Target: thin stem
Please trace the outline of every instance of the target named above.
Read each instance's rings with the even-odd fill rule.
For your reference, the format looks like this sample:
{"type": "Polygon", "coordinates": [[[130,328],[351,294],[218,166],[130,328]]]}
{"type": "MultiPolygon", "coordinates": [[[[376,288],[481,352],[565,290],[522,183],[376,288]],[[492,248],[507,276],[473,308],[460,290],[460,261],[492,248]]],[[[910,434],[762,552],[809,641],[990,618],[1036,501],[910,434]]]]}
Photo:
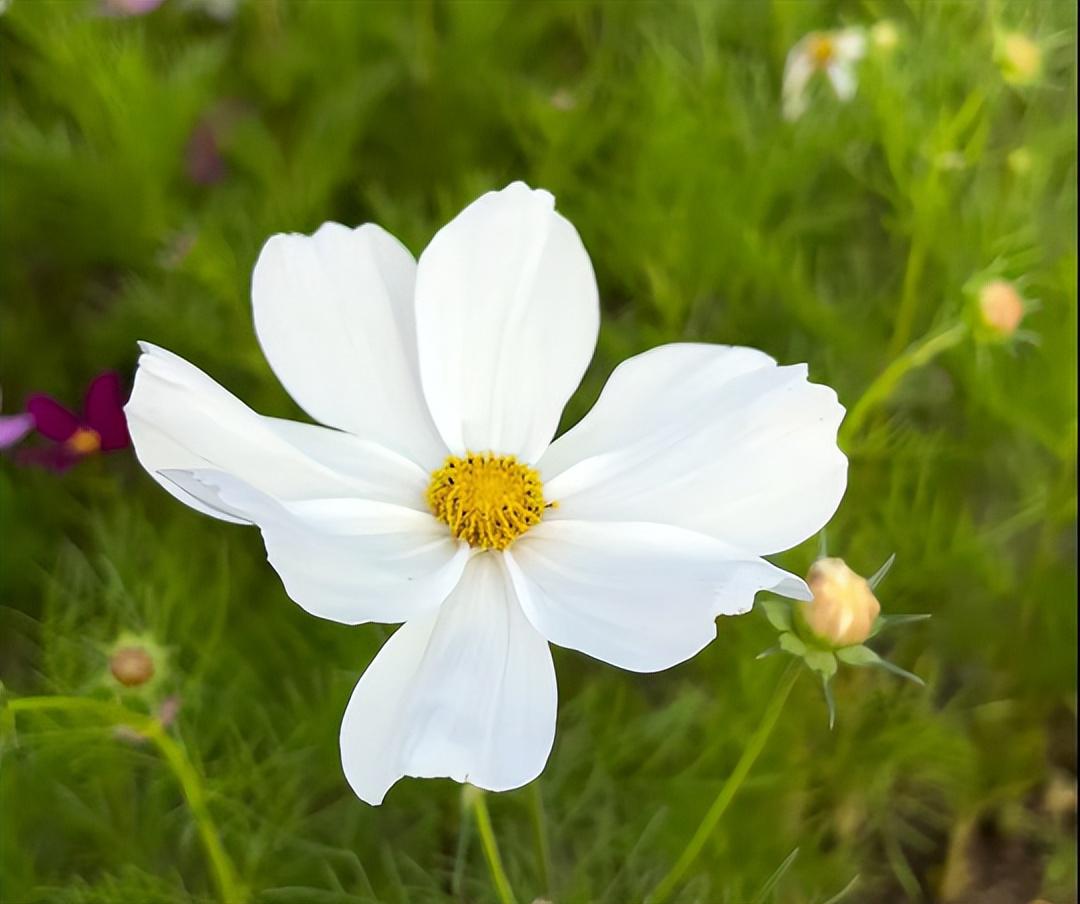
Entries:
{"type": "Polygon", "coordinates": [[[546,817],[541,790],[541,784],[538,779],[531,784],[529,801],[541,878],[542,889],[547,896],[551,897],[551,856],[547,830],[546,817]]]}
{"type": "Polygon", "coordinates": [[[200,776],[181,746],[167,733],[156,719],[133,712],[118,704],[81,697],[49,696],[45,697],[29,697],[12,700],[8,703],[13,713],[39,711],[83,712],[97,716],[115,725],[125,725],[140,733],[154,744],[176,777],[196,825],[210,864],[212,874],[223,904],[241,904],[248,899],[237,878],[234,867],[225,850],[207,805],[206,796],[200,776]]]}
{"type": "Polygon", "coordinates": [[[905,346],[909,339],[914,320],[919,297],[917,290],[926,261],[926,247],[920,236],[916,235],[913,239],[909,253],[903,281],[901,298],[889,347],[889,356],[896,356],[905,346]]]}
{"type": "Polygon", "coordinates": [[[737,793],[757,759],[776,725],[788,697],[801,672],[801,664],[798,660],[791,662],[783,674],[763,714],[761,721],[745,747],[737,763],[674,866],[645,900],[646,904],[660,904],[668,898],[699,854],[737,793]]]}
{"type": "Polygon", "coordinates": [[[482,790],[473,788],[472,806],[479,834],[492,880],[502,904],[516,904],[516,900],[503,866],[486,803],[485,794],[482,790]]]}
{"type": "Polygon", "coordinates": [[[896,358],[874,379],[849,412],[840,430],[840,442],[843,447],[857,434],[871,412],[888,399],[901,379],[909,372],[925,365],[943,352],[959,343],[967,334],[967,326],[961,321],[934,335],[925,337],[896,358]]]}

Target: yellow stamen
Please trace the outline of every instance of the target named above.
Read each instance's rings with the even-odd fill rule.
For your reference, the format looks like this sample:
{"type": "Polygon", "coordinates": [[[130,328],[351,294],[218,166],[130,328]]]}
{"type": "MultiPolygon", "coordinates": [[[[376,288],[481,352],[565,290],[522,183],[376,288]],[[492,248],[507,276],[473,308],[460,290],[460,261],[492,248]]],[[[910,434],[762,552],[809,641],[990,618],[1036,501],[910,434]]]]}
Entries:
{"type": "Polygon", "coordinates": [[[67,439],[66,444],[71,451],[79,455],[87,455],[98,451],[101,447],[101,438],[99,433],[91,428],[80,427],[67,439]]]}
{"type": "Polygon", "coordinates": [[[819,69],[824,69],[832,62],[835,56],[835,43],[830,36],[823,34],[812,36],[809,42],[808,55],[812,63],[819,69]]]}
{"type": "Polygon", "coordinates": [[[490,452],[478,453],[469,452],[463,457],[450,455],[441,467],[434,472],[425,496],[435,516],[446,524],[455,538],[466,540],[472,547],[503,550],[510,546],[516,538],[540,522],[546,507],[555,505],[544,503],[542,481],[536,470],[517,461],[514,456],[499,456],[490,452]]]}

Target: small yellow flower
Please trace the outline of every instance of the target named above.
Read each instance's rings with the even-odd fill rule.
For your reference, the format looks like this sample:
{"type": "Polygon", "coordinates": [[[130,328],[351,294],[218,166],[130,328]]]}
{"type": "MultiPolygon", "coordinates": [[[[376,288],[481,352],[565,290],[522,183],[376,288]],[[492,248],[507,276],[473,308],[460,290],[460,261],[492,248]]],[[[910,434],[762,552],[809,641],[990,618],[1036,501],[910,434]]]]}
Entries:
{"type": "Polygon", "coordinates": [[[1025,302],[1012,283],[1001,279],[988,282],[978,292],[978,308],[981,325],[987,329],[994,337],[1001,339],[1011,338],[1015,333],[1025,313],[1025,302]]]}
{"type": "Polygon", "coordinates": [[[867,580],[855,572],[840,558],[822,558],[812,565],[806,579],[813,596],[812,602],[797,604],[798,620],[816,640],[837,648],[860,644],[869,637],[875,621],[880,613],[880,605],[867,580]]]}
{"type": "Polygon", "coordinates": [[[1028,85],[1037,81],[1042,72],[1042,51],[1039,45],[1029,37],[1019,32],[1011,32],[1003,35],[999,40],[996,57],[1004,78],[1010,83],[1020,85],[1028,85]]]}

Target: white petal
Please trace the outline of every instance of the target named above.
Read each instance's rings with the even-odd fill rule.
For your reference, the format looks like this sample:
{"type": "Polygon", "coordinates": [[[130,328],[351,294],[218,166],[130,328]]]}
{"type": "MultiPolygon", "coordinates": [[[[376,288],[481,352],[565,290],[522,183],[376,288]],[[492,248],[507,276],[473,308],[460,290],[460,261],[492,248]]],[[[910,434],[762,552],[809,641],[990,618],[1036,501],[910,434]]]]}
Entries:
{"type": "Polygon", "coordinates": [[[164,350],[143,342],[133,390],[125,411],[136,454],[143,467],[169,492],[197,510],[228,520],[241,520],[210,508],[157,473],[167,469],[216,469],[239,476],[255,488],[281,500],[351,496],[395,503],[427,511],[423,496],[427,481],[426,473],[410,461],[375,444],[329,429],[259,416],[195,366],[164,350]]]}
{"type": "Polygon", "coordinates": [[[848,64],[841,62],[837,62],[830,65],[827,69],[827,75],[839,99],[845,102],[849,101],[855,96],[857,88],[857,81],[852,67],[848,64]]]}
{"type": "Polygon", "coordinates": [[[354,229],[327,222],[312,236],[285,234],[272,236],[263,247],[254,270],[252,290],[256,333],[271,366],[292,397],[315,419],[380,444],[412,459],[429,471],[438,466],[447,453],[434,428],[419,385],[413,298],[416,265],[409,251],[385,231],[371,224],[354,229]]]}
{"type": "Polygon", "coordinates": [[[280,503],[231,475],[218,471],[197,470],[164,472],[163,476],[208,507],[260,526],[270,562],[281,578],[288,595],[310,614],[347,624],[370,622],[400,622],[436,609],[459,581],[468,559],[468,545],[454,541],[444,526],[429,514],[390,504],[353,499],[322,499],[280,503]]]}
{"type": "Polygon", "coordinates": [[[836,432],[844,412],[831,388],[807,382],[805,365],[781,367],[760,352],[743,348],[678,344],[659,347],[626,361],[615,370],[591,413],[553,444],[540,462],[545,498],[559,503],[544,519],[648,521],[670,524],[709,534],[755,556],[788,549],[818,531],[834,513],[846,486],[847,461],[836,445],[836,432]]]}
{"type": "Polygon", "coordinates": [[[345,714],[341,731],[342,762],[347,779],[358,796],[372,804],[380,803],[389,787],[403,776],[448,777],[496,792],[524,785],[541,773],[554,738],[557,692],[549,646],[523,616],[497,555],[489,553],[472,558],[459,585],[436,614],[410,621],[392,636],[358,682],[345,714]]]}
{"type": "Polygon", "coordinates": [[[790,51],[785,66],[782,90],[783,112],[785,118],[791,120],[798,118],[806,110],[806,90],[814,71],[814,66],[806,51],[806,40],[800,42],[790,51]]]}
{"type": "Polygon", "coordinates": [[[565,403],[578,384],[595,348],[599,317],[597,289],[591,263],[574,227],[555,211],[552,195],[515,183],[502,191],[485,194],[439,231],[420,258],[415,292],[421,373],[425,396],[442,437],[454,453],[490,451],[515,455],[530,464],[538,458],[554,434],[565,403]]]}
{"type": "Polygon", "coordinates": [[[867,39],[865,31],[860,28],[849,28],[837,32],[833,37],[836,56],[843,61],[852,62],[858,61],[865,55],[867,46],[867,39]]]}
{"type": "Polygon", "coordinates": [[[692,657],[716,636],[715,616],[748,612],[759,589],[773,589],[808,600],[811,595],[801,580],[761,560],[704,535],[660,524],[546,520],[518,540],[506,554],[507,566],[522,606],[530,621],[550,642],[582,652],[622,668],[642,672],[660,671],[692,657]]]}

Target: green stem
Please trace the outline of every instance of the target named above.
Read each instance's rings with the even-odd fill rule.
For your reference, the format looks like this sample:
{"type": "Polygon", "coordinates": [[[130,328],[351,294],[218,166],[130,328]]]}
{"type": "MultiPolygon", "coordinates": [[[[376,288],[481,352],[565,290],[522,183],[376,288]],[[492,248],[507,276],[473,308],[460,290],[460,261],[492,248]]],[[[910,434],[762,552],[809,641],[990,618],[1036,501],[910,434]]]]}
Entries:
{"type": "Polygon", "coordinates": [[[898,355],[908,342],[914,322],[919,296],[917,290],[925,264],[926,256],[926,246],[917,234],[913,239],[909,253],[901,293],[901,299],[896,316],[894,330],[889,347],[890,358],[898,355]]]}
{"type": "Polygon", "coordinates": [[[871,383],[849,412],[841,427],[839,437],[841,446],[846,447],[862,426],[870,413],[889,398],[899,382],[909,372],[925,365],[943,352],[959,343],[967,334],[967,327],[963,322],[959,322],[936,334],[925,337],[893,360],[871,383]]]}
{"type": "Polygon", "coordinates": [[[210,864],[212,874],[223,904],[241,904],[248,899],[237,878],[234,867],[225,850],[208,808],[205,792],[200,776],[181,746],[168,734],[156,719],[133,712],[118,704],[81,697],[48,696],[44,697],[29,697],[11,700],[8,704],[14,713],[40,711],[82,712],[96,716],[116,725],[123,725],[134,729],[153,743],[173,772],[180,786],[196,825],[210,864]]]}
{"type": "Polygon", "coordinates": [[[516,904],[516,900],[503,866],[486,803],[485,794],[481,789],[472,788],[472,806],[479,834],[493,883],[502,904],[516,904]]]}
{"type": "Polygon", "coordinates": [[[801,663],[797,660],[790,663],[779,682],[757,728],[745,747],[734,769],[727,779],[690,840],[672,868],[645,900],[645,904],[660,904],[668,898],[699,854],[737,793],[763,749],[777,722],[787,699],[801,672],[801,663]]]}
{"type": "Polygon", "coordinates": [[[542,888],[546,896],[551,897],[551,857],[547,831],[546,816],[540,787],[542,783],[538,780],[532,783],[529,801],[541,878],[542,888]]]}

